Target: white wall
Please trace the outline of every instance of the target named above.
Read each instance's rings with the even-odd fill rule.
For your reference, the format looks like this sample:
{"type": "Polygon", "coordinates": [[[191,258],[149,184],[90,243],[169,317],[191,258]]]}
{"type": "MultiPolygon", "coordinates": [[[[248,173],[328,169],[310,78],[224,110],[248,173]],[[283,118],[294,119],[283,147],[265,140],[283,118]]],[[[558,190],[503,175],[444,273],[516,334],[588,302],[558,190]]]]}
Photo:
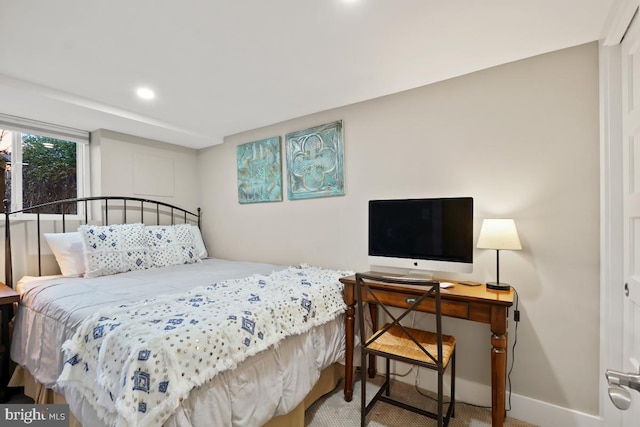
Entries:
{"type": "MultiPolygon", "coordinates": [[[[511,378],[514,394],[591,414],[598,414],[599,295],[598,49],[593,43],[508,64],[402,93],[323,112],[225,138],[225,144],[201,151],[198,157],[205,236],[210,254],[224,258],[288,264],[307,263],[339,269],[367,270],[367,201],[376,198],[471,196],[475,198],[475,238],[484,217],[514,217],[519,230],[523,251],[501,253],[501,279],[514,285],[519,293],[521,317],[517,333],[516,361],[511,378]],[[339,197],[245,205],[238,204],[236,184],[236,145],[299,130],[337,120],[344,120],[346,196],[339,197]]],[[[458,337],[458,391],[462,400],[490,402],[487,392],[477,397],[475,384],[489,384],[490,334],[487,326],[449,318],[446,331],[458,337]]],[[[475,250],[474,273],[458,277],[483,281],[495,279],[495,251],[475,250]]],[[[509,339],[511,347],[516,333],[511,321],[509,339]]]]}
{"type": "Polygon", "coordinates": [[[91,133],[91,192],[93,196],[107,196],[114,195],[147,198],[161,201],[195,211],[198,206],[198,197],[199,187],[197,169],[197,151],[192,149],[106,130],[99,130],[91,133]]]}

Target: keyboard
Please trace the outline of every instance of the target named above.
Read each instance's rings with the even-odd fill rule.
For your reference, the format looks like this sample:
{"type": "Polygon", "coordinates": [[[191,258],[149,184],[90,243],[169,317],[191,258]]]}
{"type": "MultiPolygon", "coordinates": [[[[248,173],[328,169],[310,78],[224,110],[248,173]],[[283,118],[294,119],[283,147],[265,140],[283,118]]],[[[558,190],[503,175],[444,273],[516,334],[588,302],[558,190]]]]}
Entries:
{"type": "MultiPolygon", "coordinates": [[[[436,280],[422,277],[402,276],[383,275],[382,278],[392,279],[405,282],[426,283],[432,283],[438,281],[436,280]]],[[[439,282],[442,289],[448,288],[453,286],[456,284],[449,282],[439,282]]]]}

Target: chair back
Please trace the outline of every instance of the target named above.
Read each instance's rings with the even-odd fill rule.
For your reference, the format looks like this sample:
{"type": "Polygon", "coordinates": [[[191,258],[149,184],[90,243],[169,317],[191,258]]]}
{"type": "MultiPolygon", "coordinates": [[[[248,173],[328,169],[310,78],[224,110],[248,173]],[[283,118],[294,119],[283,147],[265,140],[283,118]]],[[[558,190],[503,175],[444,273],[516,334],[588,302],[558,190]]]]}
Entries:
{"type": "MultiPolygon", "coordinates": [[[[441,372],[447,365],[443,366],[443,342],[440,286],[438,281],[410,280],[404,277],[400,278],[364,273],[357,273],[355,287],[359,313],[359,330],[363,348],[367,353],[374,354],[379,352],[369,347],[386,334],[392,334],[396,343],[400,340],[406,341],[407,353],[394,358],[409,363],[415,363],[417,359],[441,372]],[[406,328],[401,322],[404,318],[418,308],[421,304],[434,306],[434,311],[436,328],[435,333],[437,341],[426,348],[410,329],[406,328]],[[397,286],[416,288],[420,293],[408,294],[405,300],[407,307],[399,314],[394,314],[387,306],[384,301],[390,287],[397,286]],[[389,319],[388,323],[371,336],[367,334],[363,315],[367,303],[375,303],[377,307],[382,309],[389,319]]],[[[374,347],[381,351],[380,355],[384,356],[384,345],[375,345],[374,347]]],[[[397,301],[392,306],[398,308],[397,301]]]]}

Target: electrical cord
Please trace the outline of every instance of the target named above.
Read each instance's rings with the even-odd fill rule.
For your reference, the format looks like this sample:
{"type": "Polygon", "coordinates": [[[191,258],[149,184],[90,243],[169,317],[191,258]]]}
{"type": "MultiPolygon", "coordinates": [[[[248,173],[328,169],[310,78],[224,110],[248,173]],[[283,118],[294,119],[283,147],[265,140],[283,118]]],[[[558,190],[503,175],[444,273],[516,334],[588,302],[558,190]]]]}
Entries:
{"type": "MultiPolygon", "coordinates": [[[[515,356],[515,350],[517,342],[517,338],[518,326],[520,318],[520,313],[518,309],[519,301],[519,296],[516,289],[512,286],[515,296],[514,321],[515,319],[514,342],[513,340],[511,355],[512,355],[511,364],[507,374],[508,388],[508,407],[506,411],[511,411],[511,397],[512,393],[511,374],[514,368],[515,356]]],[[[414,387],[419,394],[432,400],[437,402],[437,399],[421,391],[418,384],[419,371],[420,367],[418,366],[416,372],[414,387]]],[[[462,401],[456,401],[456,403],[460,403],[478,408],[486,409],[490,409],[491,406],[478,405],[462,401]]],[[[411,371],[408,371],[404,376],[408,375],[411,371]]],[[[445,404],[450,402],[444,402],[445,404]]]]}
{"type": "Polygon", "coordinates": [[[512,388],[511,379],[511,372],[513,371],[515,359],[515,350],[517,342],[518,334],[518,327],[520,319],[520,313],[518,309],[519,300],[519,296],[516,289],[512,286],[515,295],[515,299],[514,318],[515,322],[514,339],[512,347],[511,356],[511,365],[508,372],[507,376],[508,386],[508,408],[505,410],[508,411],[512,410],[511,405],[512,388]]]}
{"type": "Polygon", "coordinates": [[[403,373],[393,373],[395,372],[390,373],[390,376],[397,377],[405,377],[407,376],[413,371],[414,365],[411,365],[411,366],[407,372],[403,373]]]}

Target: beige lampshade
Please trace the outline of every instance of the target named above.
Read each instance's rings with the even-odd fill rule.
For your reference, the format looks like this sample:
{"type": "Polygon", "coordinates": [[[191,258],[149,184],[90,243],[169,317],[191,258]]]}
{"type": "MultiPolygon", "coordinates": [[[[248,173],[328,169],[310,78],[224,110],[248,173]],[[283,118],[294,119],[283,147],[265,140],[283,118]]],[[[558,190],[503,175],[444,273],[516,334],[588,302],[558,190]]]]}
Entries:
{"type": "Polygon", "coordinates": [[[521,250],[522,248],[517,231],[515,223],[513,219],[484,219],[483,222],[477,244],[477,248],[504,250],[521,250]]]}

